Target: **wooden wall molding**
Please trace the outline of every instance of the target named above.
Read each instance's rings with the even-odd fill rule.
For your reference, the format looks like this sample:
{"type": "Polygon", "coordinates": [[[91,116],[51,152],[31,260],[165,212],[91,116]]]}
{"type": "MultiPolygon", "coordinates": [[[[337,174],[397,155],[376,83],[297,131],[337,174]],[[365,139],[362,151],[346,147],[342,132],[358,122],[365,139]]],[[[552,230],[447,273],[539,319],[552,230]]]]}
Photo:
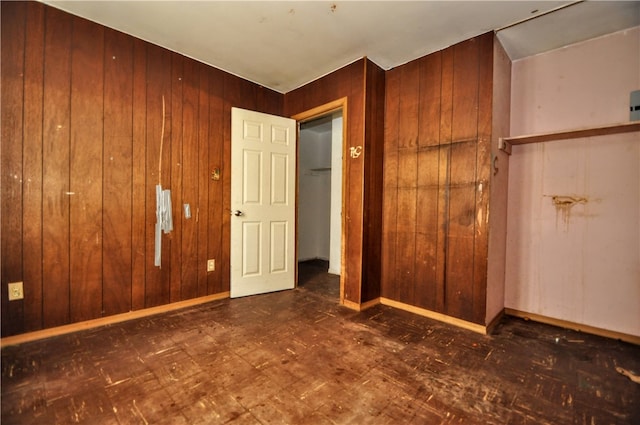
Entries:
{"type": "Polygon", "coordinates": [[[380,298],[380,304],[396,308],[436,320],[448,324],[452,325],[485,335],[489,334],[491,327],[481,325],[460,319],[437,312],[407,304],[383,297],[380,298]]]}
{"type": "Polygon", "coordinates": [[[30,332],[18,335],[6,337],[0,339],[0,347],[3,348],[9,346],[76,332],[83,331],[95,328],[151,316],[215,301],[223,299],[229,298],[230,292],[221,293],[197,298],[145,309],[118,314],[101,318],[84,321],[42,330],[30,332]]]}

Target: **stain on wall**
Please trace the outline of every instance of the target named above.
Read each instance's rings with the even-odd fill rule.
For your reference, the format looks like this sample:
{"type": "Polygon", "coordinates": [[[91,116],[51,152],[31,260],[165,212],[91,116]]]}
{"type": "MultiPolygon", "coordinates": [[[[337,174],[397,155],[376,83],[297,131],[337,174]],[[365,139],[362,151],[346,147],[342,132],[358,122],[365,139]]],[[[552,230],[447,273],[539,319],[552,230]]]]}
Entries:
{"type": "Polygon", "coordinates": [[[589,201],[586,197],[563,195],[550,195],[552,203],[556,210],[556,228],[559,220],[564,224],[565,229],[563,230],[568,230],[571,215],[571,211],[574,206],[578,204],[585,204],[589,201]]]}

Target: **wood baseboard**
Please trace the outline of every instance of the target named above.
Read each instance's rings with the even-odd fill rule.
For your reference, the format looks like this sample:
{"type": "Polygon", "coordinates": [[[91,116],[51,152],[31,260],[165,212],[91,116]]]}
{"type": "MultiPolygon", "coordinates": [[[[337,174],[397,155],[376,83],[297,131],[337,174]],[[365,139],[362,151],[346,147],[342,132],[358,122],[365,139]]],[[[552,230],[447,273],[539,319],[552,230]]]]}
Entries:
{"type": "Polygon", "coordinates": [[[563,328],[619,340],[631,343],[636,345],[640,345],[640,336],[631,335],[615,331],[608,330],[591,326],[540,315],[533,313],[529,313],[518,310],[507,308],[505,308],[505,314],[529,320],[563,328]]]}
{"type": "Polygon", "coordinates": [[[486,335],[489,329],[488,327],[453,317],[429,310],[392,300],[387,298],[381,297],[379,302],[382,304],[417,314],[426,317],[445,323],[486,335]]]}
{"type": "Polygon", "coordinates": [[[361,304],[360,311],[363,311],[381,303],[380,300],[380,298],[376,298],[374,299],[361,304]]]}
{"type": "Polygon", "coordinates": [[[376,305],[380,304],[380,298],[376,298],[374,299],[361,304],[351,301],[342,299],[341,303],[342,305],[353,310],[358,311],[363,311],[376,305]]]}
{"type": "Polygon", "coordinates": [[[0,348],[4,347],[75,332],[113,324],[154,315],[180,309],[222,299],[229,298],[230,293],[229,291],[207,296],[177,302],[160,306],[148,308],[80,322],[26,333],[7,337],[0,339],[0,348]]]}

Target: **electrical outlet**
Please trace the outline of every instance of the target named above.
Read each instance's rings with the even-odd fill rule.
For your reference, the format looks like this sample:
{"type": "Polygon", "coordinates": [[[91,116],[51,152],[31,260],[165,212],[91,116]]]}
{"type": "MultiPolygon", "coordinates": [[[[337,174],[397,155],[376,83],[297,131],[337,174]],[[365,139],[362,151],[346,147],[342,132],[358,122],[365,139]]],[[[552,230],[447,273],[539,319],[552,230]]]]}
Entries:
{"type": "Polygon", "coordinates": [[[207,262],[207,272],[210,272],[215,271],[215,259],[209,259],[207,262]]]}
{"type": "Polygon", "coordinates": [[[15,300],[19,300],[24,298],[23,286],[23,282],[14,282],[8,284],[8,297],[9,301],[15,300]]]}

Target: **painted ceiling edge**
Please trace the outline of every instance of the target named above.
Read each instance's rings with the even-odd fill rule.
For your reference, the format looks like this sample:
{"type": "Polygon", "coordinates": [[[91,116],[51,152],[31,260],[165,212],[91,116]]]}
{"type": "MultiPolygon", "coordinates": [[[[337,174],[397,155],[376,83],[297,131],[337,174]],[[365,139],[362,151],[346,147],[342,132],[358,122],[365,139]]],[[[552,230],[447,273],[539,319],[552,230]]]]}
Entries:
{"type": "Polygon", "coordinates": [[[277,90],[273,89],[271,90],[277,91],[282,94],[286,94],[294,91],[298,89],[321,79],[335,72],[355,63],[361,60],[368,60],[367,56],[362,56],[349,61],[335,68],[309,80],[309,81],[302,83],[294,88],[291,89],[286,92],[281,92],[277,90]]]}
{"type": "Polygon", "coordinates": [[[587,0],[577,0],[570,3],[564,4],[556,7],[547,11],[542,12],[522,19],[494,30],[496,33],[529,21],[534,20],[541,17],[558,11],[584,2],[587,0]]]}
{"type": "MultiPolygon", "coordinates": [[[[632,27],[621,29],[613,32],[600,35],[599,36],[577,42],[570,45],[571,46],[578,46],[582,44],[591,42],[594,40],[602,39],[608,37],[613,36],[617,34],[624,33],[635,30],[636,29],[640,29],[640,24],[632,27]]],[[[514,59],[510,59],[512,63],[515,63],[543,55],[553,52],[558,51],[565,49],[570,46],[561,46],[549,50],[531,55],[518,58],[514,59]]],[[[639,1],[635,0],[633,1],[639,1]]]]}

